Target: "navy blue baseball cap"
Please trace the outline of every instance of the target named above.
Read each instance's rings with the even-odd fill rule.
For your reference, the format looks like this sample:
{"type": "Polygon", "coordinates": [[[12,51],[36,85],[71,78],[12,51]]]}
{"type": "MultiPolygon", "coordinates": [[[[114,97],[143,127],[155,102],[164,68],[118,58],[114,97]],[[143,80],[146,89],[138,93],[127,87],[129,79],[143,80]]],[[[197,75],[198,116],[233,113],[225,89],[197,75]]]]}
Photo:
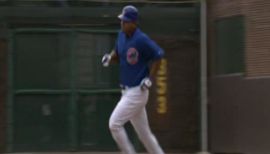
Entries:
{"type": "Polygon", "coordinates": [[[130,22],[139,20],[138,19],[138,12],[137,8],[131,5],[128,5],[124,7],[121,14],[117,16],[119,17],[118,18],[122,20],[123,21],[130,22]]]}

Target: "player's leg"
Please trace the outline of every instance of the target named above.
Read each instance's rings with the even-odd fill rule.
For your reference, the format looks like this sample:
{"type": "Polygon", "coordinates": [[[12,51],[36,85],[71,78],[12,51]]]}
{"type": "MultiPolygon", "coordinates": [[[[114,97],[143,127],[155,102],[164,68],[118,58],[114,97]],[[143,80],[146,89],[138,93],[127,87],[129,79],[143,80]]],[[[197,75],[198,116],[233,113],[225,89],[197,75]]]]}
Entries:
{"type": "Polygon", "coordinates": [[[134,154],[136,153],[133,146],[128,138],[127,134],[124,128],[124,124],[128,121],[129,121],[129,118],[126,117],[129,115],[125,102],[126,104],[126,101],[124,97],[122,97],[120,101],[118,103],[111,115],[109,122],[109,126],[112,136],[116,142],[120,150],[125,154],[134,154]]]}
{"type": "Polygon", "coordinates": [[[144,145],[147,151],[151,154],[164,154],[164,153],[158,142],[156,138],[153,134],[150,129],[148,120],[146,110],[144,107],[138,114],[131,119],[131,122],[133,126],[134,127],[136,132],[137,132],[138,136],[144,145]]]}
{"type": "Polygon", "coordinates": [[[126,154],[132,154],[136,153],[128,137],[124,128],[124,124],[137,114],[145,105],[145,101],[140,101],[144,99],[148,96],[148,93],[140,95],[137,94],[142,92],[135,89],[133,90],[127,91],[127,93],[123,95],[122,96],[120,101],[119,101],[112,114],[109,121],[109,127],[111,131],[112,135],[118,146],[121,150],[123,152],[126,154]],[[139,96],[144,96],[142,97],[139,96]]]}

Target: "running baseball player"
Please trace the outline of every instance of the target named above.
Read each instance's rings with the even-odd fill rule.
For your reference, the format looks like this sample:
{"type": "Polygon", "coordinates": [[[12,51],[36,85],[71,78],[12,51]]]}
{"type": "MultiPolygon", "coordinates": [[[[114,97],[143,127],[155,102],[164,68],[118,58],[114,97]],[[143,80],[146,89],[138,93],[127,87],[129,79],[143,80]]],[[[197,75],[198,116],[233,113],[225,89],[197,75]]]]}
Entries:
{"type": "Polygon", "coordinates": [[[163,56],[164,52],[158,45],[139,29],[137,24],[138,16],[138,10],[134,6],[128,5],[123,8],[122,12],[118,17],[121,21],[121,30],[118,35],[115,48],[110,54],[105,54],[102,59],[102,64],[106,67],[117,60],[120,64],[120,86],[122,89],[122,96],[111,115],[109,122],[109,126],[111,133],[119,148],[123,154],[137,154],[129,139],[124,128],[124,124],[130,121],[139,137],[146,149],[151,154],[165,154],[150,129],[145,107],[147,103],[149,94],[149,89],[152,85],[151,78],[156,72],[160,64],[160,60],[163,56]]]}

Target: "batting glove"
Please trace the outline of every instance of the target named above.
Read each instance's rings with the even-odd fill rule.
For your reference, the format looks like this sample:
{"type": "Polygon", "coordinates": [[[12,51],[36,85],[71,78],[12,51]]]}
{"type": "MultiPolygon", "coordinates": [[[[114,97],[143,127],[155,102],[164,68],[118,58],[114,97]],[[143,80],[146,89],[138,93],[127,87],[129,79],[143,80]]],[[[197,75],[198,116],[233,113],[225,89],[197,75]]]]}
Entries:
{"type": "Polygon", "coordinates": [[[140,85],[141,89],[141,90],[145,90],[150,88],[152,85],[152,80],[151,82],[150,78],[147,77],[142,80],[140,85]]]}
{"type": "Polygon", "coordinates": [[[108,67],[111,59],[111,55],[109,54],[105,54],[102,59],[102,63],[104,67],[108,67]]]}

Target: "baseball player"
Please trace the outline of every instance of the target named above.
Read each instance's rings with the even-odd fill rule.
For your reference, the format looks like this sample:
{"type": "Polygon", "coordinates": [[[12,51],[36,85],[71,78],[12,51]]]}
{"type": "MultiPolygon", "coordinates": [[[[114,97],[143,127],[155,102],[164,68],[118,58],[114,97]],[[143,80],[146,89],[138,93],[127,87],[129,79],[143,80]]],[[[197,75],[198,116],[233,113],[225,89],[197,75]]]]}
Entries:
{"type": "Polygon", "coordinates": [[[146,149],[151,154],[165,154],[150,129],[145,107],[148,101],[149,89],[152,83],[151,78],[156,72],[160,63],[160,59],[164,56],[164,51],[160,47],[138,28],[137,24],[138,16],[138,10],[134,6],[128,5],[123,8],[122,12],[118,17],[121,21],[121,31],[119,32],[115,47],[110,54],[105,54],[102,59],[103,66],[107,67],[110,64],[117,60],[120,64],[120,86],[122,89],[122,96],[111,115],[109,122],[109,126],[111,133],[119,148],[123,154],[136,154],[135,150],[127,136],[124,126],[126,122],[130,121],[139,137],[146,149]]]}

